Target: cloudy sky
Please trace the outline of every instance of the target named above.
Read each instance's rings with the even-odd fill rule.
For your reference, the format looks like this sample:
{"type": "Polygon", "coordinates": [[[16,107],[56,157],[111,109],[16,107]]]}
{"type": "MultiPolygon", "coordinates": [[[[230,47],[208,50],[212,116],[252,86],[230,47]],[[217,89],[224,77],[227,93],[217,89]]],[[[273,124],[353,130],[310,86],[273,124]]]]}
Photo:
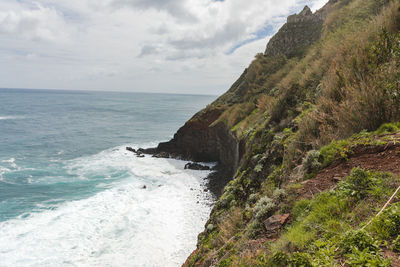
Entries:
{"type": "Polygon", "coordinates": [[[258,52],[263,52],[269,38],[285,21],[288,14],[300,12],[306,3],[314,10],[323,6],[328,0],[74,0],[0,0],[0,88],[26,88],[127,91],[208,94],[220,94],[226,91],[258,52]]]}

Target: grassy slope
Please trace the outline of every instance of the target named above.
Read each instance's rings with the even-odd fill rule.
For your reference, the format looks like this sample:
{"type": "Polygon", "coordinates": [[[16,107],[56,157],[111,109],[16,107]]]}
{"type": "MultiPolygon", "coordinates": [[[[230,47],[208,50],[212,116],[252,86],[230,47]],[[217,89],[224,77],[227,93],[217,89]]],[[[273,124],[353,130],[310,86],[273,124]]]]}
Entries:
{"type": "Polygon", "coordinates": [[[269,57],[259,54],[242,76],[225,95],[207,108],[219,107],[225,110],[218,120],[224,122],[246,145],[246,154],[235,177],[227,186],[222,197],[218,200],[204,231],[199,237],[198,248],[187,261],[187,266],[204,265],[235,266],[239,265],[302,266],[333,266],[345,264],[356,266],[386,266],[390,264],[386,258],[396,258],[400,243],[400,206],[393,204],[386,213],[362,231],[359,230],[384,204],[400,183],[397,175],[356,168],[348,175],[335,178],[342,181],[332,191],[321,192],[307,194],[301,193],[307,179],[317,179],[331,164],[350,159],[359,147],[379,147],[377,153],[397,140],[381,133],[399,131],[397,123],[386,125],[374,132],[382,123],[400,121],[400,72],[399,1],[357,0],[343,0],[337,2],[325,22],[322,38],[310,48],[301,57],[287,58],[283,56],[269,57]],[[279,234],[267,235],[263,223],[272,214],[290,214],[289,222],[279,234]]]}

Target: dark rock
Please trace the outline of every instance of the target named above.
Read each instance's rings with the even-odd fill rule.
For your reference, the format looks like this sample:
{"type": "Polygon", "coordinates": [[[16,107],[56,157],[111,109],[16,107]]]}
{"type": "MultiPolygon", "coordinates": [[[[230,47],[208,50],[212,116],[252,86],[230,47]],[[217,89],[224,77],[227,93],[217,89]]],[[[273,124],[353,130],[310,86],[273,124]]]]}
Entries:
{"type": "Polygon", "coordinates": [[[134,148],[130,147],[126,147],[126,150],[131,152],[136,153],[136,150],[134,148]]]}
{"type": "Polygon", "coordinates": [[[140,148],[136,151],[141,153],[144,154],[149,154],[151,155],[157,153],[157,149],[155,148],[148,148],[146,149],[140,148]]]}
{"type": "Polygon", "coordinates": [[[278,233],[279,233],[280,229],[285,225],[289,218],[290,214],[284,214],[282,215],[274,215],[265,220],[264,225],[266,232],[267,236],[272,236],[278,233]]]}
{"type": "Polygon", "coordinates": [[[155,154],[151,157],[160,158],[170,158],[170,157],[169,153],[165,152],[162,152],[155,154]]]}
{"type": "Polygon", "coordinates": [[[196,163],[187,163],[184,168],[185,169],[200,170],[210,170],[210,167],[206,166],[196,163]]]}
{"type": "Polygon", "coordinates": [[[145,185],[143,185],[142,189],[146,189],[148,187],[145,185]]]}
{"type": "Polygon", "coordinates": [[[146,156],[142,154],[137,154],[137,157],[140,158],[144,158],[146,156]]]}
{"type": "Polygon", "coordinates": [[[224,123],[214,123],[224,111],[222,108],[206,108],[198,113],[188,121],[178,130],[173,139],[168,142],[160,143],[157,148],[157,150],[167,152],[172,155],[177,155],[178,158],[186,160],[192,160],[198,162],[218,162],[227,169],[230,170],[230,177],[232,177],[238,166],[240,157],[239,154],[238,141],[232,132],[228,129],[224,123]]]}

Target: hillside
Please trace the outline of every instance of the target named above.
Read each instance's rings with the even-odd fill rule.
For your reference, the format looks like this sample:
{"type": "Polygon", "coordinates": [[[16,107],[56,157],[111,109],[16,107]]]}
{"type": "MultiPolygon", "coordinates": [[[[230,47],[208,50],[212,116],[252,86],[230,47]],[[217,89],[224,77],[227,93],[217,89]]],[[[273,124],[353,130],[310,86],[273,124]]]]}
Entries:
{"type": "Polygon", "coordinates": [[[227,92],[188,121],[175,135],[171,141],[160,144],[156,150],[196,161],[219,161],[224,177],[229,181],[214,208],[203,232],[199,235],[197,250],[187,259],[186,266],[399,266],[400,236],[400,206],[395,196],[383,212],[370,222],[400,185],[400,93],[400,1],[378,0],[330,0],[323,8],[313,13],[307,6],[298,14],[289,16],[287,22],[269,42],[264,53],[260,53],[227,92]]]}

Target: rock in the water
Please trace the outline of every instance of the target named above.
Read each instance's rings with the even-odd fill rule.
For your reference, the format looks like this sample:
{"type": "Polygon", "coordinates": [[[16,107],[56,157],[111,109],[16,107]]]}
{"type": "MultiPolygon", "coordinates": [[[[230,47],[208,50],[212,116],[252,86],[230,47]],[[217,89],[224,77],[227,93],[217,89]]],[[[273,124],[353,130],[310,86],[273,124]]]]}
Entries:
{"type": "Polygon", "coordinates": [[[146,189],[148,187],[145,185],[143,185],[142,189],[146,189]]]}
{"type": "Polygon", "coordinates": [[[144,158],[146,156],[143,154],[137,154],[137,157],[140,158],[144,158]]]}
{"type": "Polygon", "coordinates": [[[187,163],[184,168],[186,169],[199,170],[210,170],[210,167],[206,166],[196,163],[187,163]]]}
{"type": "Polygon", "coordinates": [[[136,151],[141,153],[144,154],[154,154],[158,151],[157,150],[156,148],[148,148],[146,149],[140,148],[136,151]]]}
{"type": "Polygon", "coordinates": [[[170,157],[169,153],[165,152],[162,152],[155,154],[151,157],[160,158],[170,158],[170,157]]]}
{"type": "Polygon", "coordinates": [[[274,215],[265,220],[264,225],[266,232],[267,236],[272,236],[278,233],[288,220],[290,214],[285,214],[281,215],[274,215]]]}
{"type": "Polygon", "coordinates": [[[136,153],[136,150],[134,148],[130,147],[126,147],[126,150],[131,152],[136,153]]]}

